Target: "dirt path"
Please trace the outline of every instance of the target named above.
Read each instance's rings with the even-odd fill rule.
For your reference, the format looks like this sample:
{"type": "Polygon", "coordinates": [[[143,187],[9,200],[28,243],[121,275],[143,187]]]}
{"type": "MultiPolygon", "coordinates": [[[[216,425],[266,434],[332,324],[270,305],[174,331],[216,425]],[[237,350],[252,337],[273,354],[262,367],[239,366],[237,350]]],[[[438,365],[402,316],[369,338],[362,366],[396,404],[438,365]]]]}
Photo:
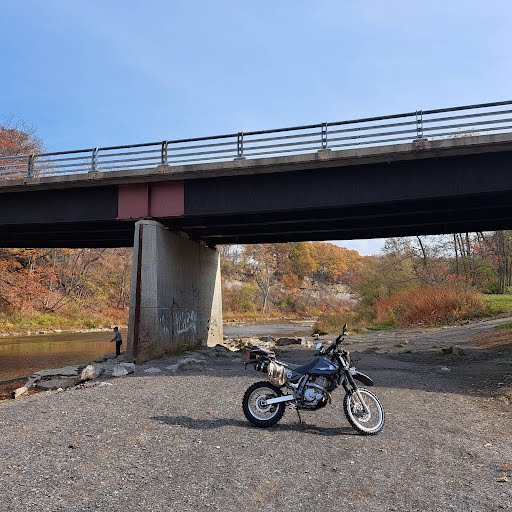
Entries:
{"type": "MultiPolygon", "coordinates": [[[[152,363],[163,371],[155,375],[145,374],[140,366],[134,376],[112,381],[113,386],[40,394],[0,405],[0,481],[2,488],[0,511],[147,510],[292,511],[485,511],[512,510],[512,475],[504,484],[496,481],[505,474],[503,464],[512,464],[512,413],[510,403],[493,398],[499,388],[497,380],[511,374],[511,349],[479,349],[476,336],[485,335],[496,325],[493,321],[447,329],[388,332],[352,337],[348,348],[353,351],[357,366],[376,380],[376,390],[386,409],[386,426],[378,436],[367,438],[355,434],[342,415],[342,392],[335,392],[332,405],[315,413],[303,414],[306,424],[300,426],[293,411],[287,411],[281,423],[269,430],[254,429],[244,419],[240,404],[245,388],[265,375],[243,369],[239,357],[208,358],[207,366],[172,374],[165,373],[169,360],[152,363]],[[440,346],[462,345],[466,356],[441,355],[440,346]]],[[[283,350],[280,357],[298,362],[310,359],[314,351],[303,349],[283,350]]]]}

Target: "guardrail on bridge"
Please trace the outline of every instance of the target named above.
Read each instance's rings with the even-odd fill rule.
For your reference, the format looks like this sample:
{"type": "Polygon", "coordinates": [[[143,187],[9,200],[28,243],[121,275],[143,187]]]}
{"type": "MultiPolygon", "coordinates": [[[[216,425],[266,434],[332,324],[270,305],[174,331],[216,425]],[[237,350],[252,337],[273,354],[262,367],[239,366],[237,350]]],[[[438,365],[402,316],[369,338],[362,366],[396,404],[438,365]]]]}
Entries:
{"type": "Polygon", "coordinates": [[[0,150],[0,180],[78,174],[100,171],[142,169],[160,165],[184,165],[247,158],[282,156],[289,154],[307,154],[323,149],[349,149],[364,146],[382,146],[422,139],[432,140],[472,135],[512,132],[512,101],[497,102],[421,111],[335,122],[185,139],[170,140],[132,145],[103,147],[27,155],[2,155],[0,150]]]}

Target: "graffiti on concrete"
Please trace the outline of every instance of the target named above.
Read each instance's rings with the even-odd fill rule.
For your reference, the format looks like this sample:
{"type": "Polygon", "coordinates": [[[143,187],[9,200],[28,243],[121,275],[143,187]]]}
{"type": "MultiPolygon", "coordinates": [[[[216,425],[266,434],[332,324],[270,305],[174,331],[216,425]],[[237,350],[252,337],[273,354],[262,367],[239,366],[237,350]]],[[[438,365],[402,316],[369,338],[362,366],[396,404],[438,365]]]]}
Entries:
{"type": "Polygon", "coordinates": [[[139,337],[139,345],[142,347],[146,347],[146,346],[151,344],[152,343],[152,339],[151,336],[147,330],[144,335],[139,337]]]}
{"type": "Polygon", "coordinates": [[[168,325],[167,319],[167,315],[163,312],[161,312],[159,318],[159,322],[162,329],[163,333],[165,336],[169,336],[170,332],[170,329],[168,325]]]}
{"type": "Polygon", "coordinates": [[[197,326],[198,316],[196,311],[186,309],[174,313],[174,322],[176,334],[182,334],[188,332],[192,332],[197,335],[197,326]]]}

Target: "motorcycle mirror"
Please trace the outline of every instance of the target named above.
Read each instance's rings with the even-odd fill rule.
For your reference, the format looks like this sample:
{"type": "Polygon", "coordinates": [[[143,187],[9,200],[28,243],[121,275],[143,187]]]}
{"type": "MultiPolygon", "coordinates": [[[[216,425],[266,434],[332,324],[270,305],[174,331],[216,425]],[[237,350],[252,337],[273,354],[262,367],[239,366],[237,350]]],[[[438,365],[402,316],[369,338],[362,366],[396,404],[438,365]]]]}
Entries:
{"type": "Polygon", "coordinates": [[[320,342],[318,342],[315,346],[315,347],[317,350],[321,350],[323,348],[323,344],[320,342]]]}

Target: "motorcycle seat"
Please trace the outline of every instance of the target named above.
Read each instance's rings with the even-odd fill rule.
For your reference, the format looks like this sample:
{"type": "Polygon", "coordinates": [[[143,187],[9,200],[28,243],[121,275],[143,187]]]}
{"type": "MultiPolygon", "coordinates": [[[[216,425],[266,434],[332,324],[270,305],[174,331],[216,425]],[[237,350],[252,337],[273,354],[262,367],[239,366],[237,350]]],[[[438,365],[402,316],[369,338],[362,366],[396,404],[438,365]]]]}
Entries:
{"type": "Polygon", "coordinates": [[[300,365],[289,363],[282,363],[283,365],[296,373],[298,373],[302,375],[306,374],[317,364],[318,360],[319,359],[316,359],[310,363],[304,364],[305,365],[300,365]]]}

